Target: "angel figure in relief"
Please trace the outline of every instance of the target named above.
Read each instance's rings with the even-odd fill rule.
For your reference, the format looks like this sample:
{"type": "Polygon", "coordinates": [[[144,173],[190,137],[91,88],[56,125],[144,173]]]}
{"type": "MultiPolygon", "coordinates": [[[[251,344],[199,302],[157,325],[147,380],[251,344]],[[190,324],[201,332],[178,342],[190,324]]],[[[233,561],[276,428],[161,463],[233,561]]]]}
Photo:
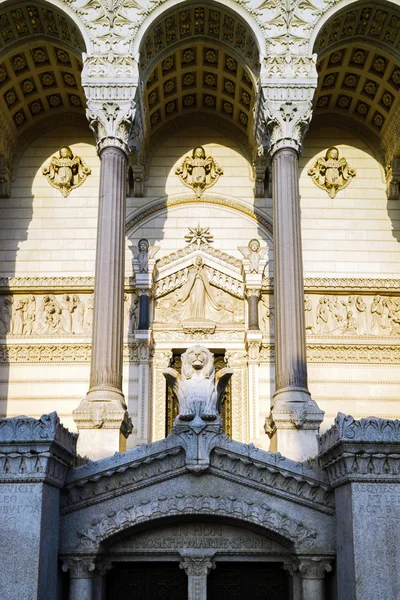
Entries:
{"type": "Polygon", "coordinates": [[[308,170],[308,174],[318,187],[327,191],[330,197],[334,198],[339,190],[344,189],[350,182],[352,178],[356,176],[356,171],[349,166],[346,157],[339,158],[339,151],[337,147],[332,147],[327,150],[325,157],[321,157],[316,160],[312,167],[308,170]]]}
{"type": "Polygon", "coordinates": [[[201,197],[203,191],[216,183],[223,171],[211,156],[206,157],[205,151],[203,147],[199,146],[193,149],[192,156],[186,156],[181,165],[177,167],[175,172],[178,176],[182,183],[193,190],[197,197],[201,197]]]}
{"type": "Polygon", "coordinates": [[[137,246],[133,246],[134,260],[137,260],[138,264],[138,273],[144,273],[148,272],[148,261],[153,258],[159,250],[161,246],[150,246],[147,239],[140,239],[137,246]]]}
{"type": "Polygon", "coordinates": [[[62,146],[59,151],[57,156],[53,156],[49,164],[42,169],[42,172],[51,186],[61,191],[63,197],[67,197],[72,190],[80,186],[86,179],[92,173],[82,158],[73,155],[71,148],[67,146],[62,146]]]}
{"type": "Polygon", "coordinates": [[[250,269],[250,273],[258,273],[260,260],[262,260],[267,252],[269,247],[261,248],[260,243],[258,239],[251,239],[247,247],[238,247],[239,251],[243,254],[244,258],[249,261],[250,269]]]}

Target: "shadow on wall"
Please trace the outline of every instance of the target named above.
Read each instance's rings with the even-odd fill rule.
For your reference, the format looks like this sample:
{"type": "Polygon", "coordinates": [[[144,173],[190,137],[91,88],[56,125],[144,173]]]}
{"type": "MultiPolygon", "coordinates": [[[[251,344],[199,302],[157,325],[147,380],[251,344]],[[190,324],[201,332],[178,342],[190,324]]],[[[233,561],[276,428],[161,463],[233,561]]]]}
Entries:
{"type": "MultiPolygon", "coordinates": [[[[326,125],[326,119],[318,118],[311,128],[305,139],[303,154],[300,158],[300,182],[303,238],[306,242],[303,255],[307,256],[308,240],[312,239],[312,229],[317,234],[313,240],[314,252],[323,252],[327,262],[346,262],[353,275],[361,270],[358,264],[365,261],[364,270],[368,271],[368,276],[379,276],[380,268],[373,272],[373,265],[376,261],[375,252],[385,252],[387,244],[392,239],[400,242],[400,211],[398,202],[387,200],[384,163],[384,157],[377,154],[377,145],[372,133],[369,141],[366,134],[361,138],[350,130],[326,125]],[[319,168],[318,160],[322,165],[329,147],[337,147],[339,151],[339,160],[345,159],[347,164],[347,179],[343,180],[339,165],[339,181],[348,185],[332,190],[327,189],[325,173],[319,168]],[[335,254],[334,250],[347,252],[346,260],[335,254]],[[319,247],[322,234],[326,247],[319,247]],[[351,168],[356,172],[354,177],[348,177],[351,168]],[[335,230],[335,239],[330,233],[335,230]],[[353,260],[354,267],[349,266],[353,260]]],[[[381,262],[392,262],[391,252],[396,252],[396,244],[387,255],[387,261],[382,257],[381,262]]],[[[330,274],[329,267],[326,274],[330,274]]]]}
{"type": "MultiPolygon", "coordinates": [[[[54,294],[56,290],[52,287],[46,288],[46,278],[58,278],[64,275],[79,276],[79,272],[64,273],[63,260],[73,261],[76,244],[75,229],[67,219],[87,210],[87,199],[82,191],[69,190],[69,194],[64,190],[69,176],[72,187],[90,174],[84,158],[79,161],[75,155],[84,154],[82,144],[94,145],[90,131],[71,127],[58,127],[33,140],[21,155],[15,168],[15,175],[11,190],[11,198],[0,200],[0,238],[2,262],[0,300],[0,319],[1,349],[0,380],[1,416],[14,416],[22,412],[30,416],[38,417],[44,412],[56,411],[63,413],[53,400],[57,392],[52,383],[46,395],[44,364],[38,368],[29,361],[49,363],[49,358],[41,350],[46,345],[48,354],[53,343],[61,337],[69,337],[64,325],[65,312],[54,294]],[[72,156],[60,156],[60,142],[74,150],[72,156]],[[15,388],[10,388],[10,368],[19,385],[15,388]],[[40,395],[36,395],[36,384],[40,385],[40,395]],[[61,181],[61,186],[52,185],[47,179],[56,184],[61,181]],[[43,172],[44,167],[48,167],[47,176],[43,172]],[[78,144],[81,148],[78,152],[74,149],[78,144]],[[22,403],[15,395],[21,396],[22,403]]],[[[78,332],[81,307],[79,296],[67,289],[57,292],[70,292],[67,298],[74,299],[76,306],[75,314],[70,315],[71,325],[70,335],[78,332]]],[[[89,275],[93,272],[94,262],[89,275]]]]}

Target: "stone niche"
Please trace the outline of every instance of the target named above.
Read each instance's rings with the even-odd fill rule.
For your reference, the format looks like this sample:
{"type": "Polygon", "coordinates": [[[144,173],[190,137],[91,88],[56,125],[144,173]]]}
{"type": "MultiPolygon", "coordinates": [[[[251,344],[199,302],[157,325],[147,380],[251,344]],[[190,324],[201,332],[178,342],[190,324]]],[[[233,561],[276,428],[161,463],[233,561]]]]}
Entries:
{"type": "Polygon", "coordinates": [[[242,556],[275,557],[274,560],[282,560],[290,555],[290,550],[275,540],[252,531],[230,525],[205,521],[192,521],[162,526],[131,534],[119,540],[110,547],[107,555],[110,560],[116,559],[123,560],[140,556],[149,559],[159,560],[160,555],[179,557],[185,550],[200,551],[215,557],[242,556]]]}

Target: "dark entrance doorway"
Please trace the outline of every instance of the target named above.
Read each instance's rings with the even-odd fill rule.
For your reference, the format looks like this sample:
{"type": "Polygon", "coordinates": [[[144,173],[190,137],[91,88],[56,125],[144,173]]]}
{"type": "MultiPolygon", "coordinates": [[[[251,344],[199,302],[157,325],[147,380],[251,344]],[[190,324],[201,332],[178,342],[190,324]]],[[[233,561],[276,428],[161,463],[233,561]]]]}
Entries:
{"type": "Polygon", "coordinates": [[[121,600],[121,598],[136,598],[142,600],[188,600],[188,583],[186,574],[179,566],[179,562],[132,562],[128,563],[116,563],[107,575],[106,596],[107,600],[121,600]]]}
{"type": "Polygon", "coordinates": [[[288,583],[288,578],[280,563],[251,563],[243,562],[239,563],[223,562],[217,562],[216,569],[211,571],[208,577],[207,594],[207,600],[221,600],[227,598],[230,600],[289,600],[288,583]]]}

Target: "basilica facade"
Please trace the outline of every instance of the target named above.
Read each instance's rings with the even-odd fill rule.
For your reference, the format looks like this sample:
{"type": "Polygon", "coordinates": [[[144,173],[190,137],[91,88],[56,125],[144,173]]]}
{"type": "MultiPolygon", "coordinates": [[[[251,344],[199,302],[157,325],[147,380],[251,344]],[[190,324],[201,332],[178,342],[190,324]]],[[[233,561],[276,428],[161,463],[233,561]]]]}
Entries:
{"type": "Polygon", "coordinates": [[[400,533],[400,97],[400,8],[395,0],[146,1],[133,0],[0,0],[0,512],[4,546],[0,596],[12,600],[112,600],[123,595],[144,600],[243,598],[287,600],[393,600],[398,599],[400,551],[390,540],[400,533]]]}

